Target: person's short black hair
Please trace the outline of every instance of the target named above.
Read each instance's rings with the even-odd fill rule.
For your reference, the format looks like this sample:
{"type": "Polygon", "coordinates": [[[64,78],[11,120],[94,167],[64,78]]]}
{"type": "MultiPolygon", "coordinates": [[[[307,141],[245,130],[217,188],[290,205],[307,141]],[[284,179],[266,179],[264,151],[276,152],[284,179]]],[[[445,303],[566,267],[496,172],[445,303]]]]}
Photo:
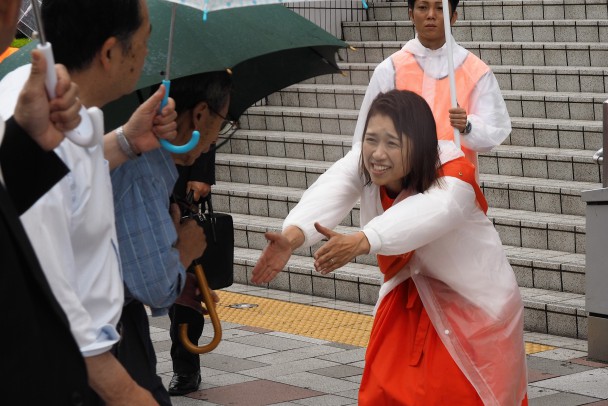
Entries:
{"type": "Polygon", "coordinates": [[[172,80],[169,94],[175,100],[176,106],[176,112],[180,114],[193,108],[200,102],[206,102],[210,109],[214,112],[218,112],[226,105],[231,89],[232,78],[226,71],[217,71],[198,74],[172,80]]]}
{"type": "MultiPolygon", "coordinates": [[[[460,0],[449,0],[451,7],[453,13],[456,9],[457,5],[458,5],[460,0]]],[[[415,4],[416,0],[408,0],[408,5],[409,9],[413,9],[415,4]]]]}
{"type": "Polygon", "coordinates": [[[108,38],[115,37],[119,40],[125,50],[129,48],[133,34],[137,31],[143,22],[140,0],[43,0],[41,10],[43,24],[47,40],[52,44],[56,62],[64,64],[69,71],[77,71],[87,68],[108,38]]]}
{"type": "MultiPolygon", "coordinates": [[[[431,110],[424,98],[413,92],[404,90],[392,90],[386,93],[380,93],[372,103],[366,120],[363,138],[365,144],[365,136],[370,118],[381,114],[391,119],[397,132],[401,137],[402,145],[407,145],[407,156],[403,157],[409,163],[410,171],[403,181],[403,188],[410,187],[420,193],[424,192],[437,181],[437,171],[440,164],[438,152],[438,145],[435,119],[431,110]]],[[[360,169],[367,183],[371,183],[371,177],[364,165],[362,153],[360,161],[360,169]]]]}

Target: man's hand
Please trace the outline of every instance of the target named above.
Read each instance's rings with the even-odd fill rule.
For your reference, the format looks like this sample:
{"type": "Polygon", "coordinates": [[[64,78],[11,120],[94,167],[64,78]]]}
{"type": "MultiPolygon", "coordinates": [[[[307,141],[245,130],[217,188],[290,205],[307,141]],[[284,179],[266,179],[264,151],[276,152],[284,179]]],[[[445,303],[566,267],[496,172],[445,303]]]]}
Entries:
{"type": "Polygon", "coordinates": [[[206,248],[206,238],[202,227],[197,224],[195,220],[189,219],[181,223],[181,213],[177,204],[171,204],[171,214],[174,222],[178,237],[175,247],[180,252],[180,259],[184,267],[188,268],[193,261],[201,256],[206,248]]]}
{"type": "Polygon", "coordinates": [[[68,73],[64,66],[56,64],[57,78],[56,97],[49,102],[45,86],[46,71],[47,63],[42,53],[35,49],[32,53],[32,64],[30,76],[19,96],[14,115],[16,121],[44,150],[49,151],[58,146],[64,139],[64,132],[76,128],[80,122],[79,112],[81,104],[78,98],[78,86],[72,82],[68,73]]]}
{"type": "Polygon", "coordinates": [[[352,234],[341,234],[322,226],[318,223],[314,223],[317,231],[327,237],[328,241],[317,250],[314,255],[315,263],[315,269],[322,274],[326,274],[345,265],[357,256],[369,253],[370,246],[366,236],[363,232],[359,232],[352,234]]]}
{"type": "Polygon", "coordinates": [[[124,133],[135,153],[141,153],[156,149],[160,147],[159,139],[173,140],[177,135],[177,126],[175,120],[177,117],[175,110],[175,101],[170,97],[167,104],[162,110],[161,114],[158,113],[165,91],[164,85],[161,85],[158,90],[143,103],[138,108],[132,115],[123,127],[124,133]]]}
{"type": "Polygon", "coordinates": [[[198,202],[202,198],[206,197],[210,193],[211,189],[211,185],[204,182],[192,181],[187,182],[186,193],[187,195],[192,189],[194,202],[198,202]]]}
{"type": "Polygon", "coordinates": [[[459,106],[458,107],[449,109],[449,113],[450,121],[451,126],[459,130],[461,133],[464,132],[467,122],[467,111],[459,106]]]}

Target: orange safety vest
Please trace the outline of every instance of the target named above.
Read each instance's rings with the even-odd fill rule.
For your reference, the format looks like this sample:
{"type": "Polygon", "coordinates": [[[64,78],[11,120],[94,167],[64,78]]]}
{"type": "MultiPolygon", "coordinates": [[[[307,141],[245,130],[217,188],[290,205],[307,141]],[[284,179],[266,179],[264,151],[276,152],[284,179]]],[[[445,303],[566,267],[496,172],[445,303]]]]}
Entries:
{"type": "MultiPolygon", "coordinates": [[[[475,55],[469,52],[463,63],[455,69],[455,76],[458,104],[468,112],[470,108],[470,97],[479,80],[489,71],[489,67],[475,55]]],[[[422,86],[425,73],[416,60],[413,54],[405,50],[401,50],[392,55],[392,59],[395,70],[395,85],[398,90],[409,90],[422,96],[422,86]]],[[[447,76],[440,79],[429,78],[426,80],[435,80],[436,87],[434,103],[430,106],[436,122],[438,140],[453,140],[454,136],[452,127],[449,119],[450,99],[449,80],[447,76]]],[[[478,169],[477,153],[462,146],[465,155],[478,169]]]]}

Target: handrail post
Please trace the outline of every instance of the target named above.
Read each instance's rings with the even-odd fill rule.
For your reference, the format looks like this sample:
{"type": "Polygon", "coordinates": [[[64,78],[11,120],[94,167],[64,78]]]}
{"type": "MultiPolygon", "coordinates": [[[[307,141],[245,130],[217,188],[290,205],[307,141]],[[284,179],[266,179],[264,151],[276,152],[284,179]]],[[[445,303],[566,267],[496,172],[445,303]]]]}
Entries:
{"type": "MultiPolygon", "coordinates": [[[[603,104],[603,142],[602,146],[604,151],[608,151],[606,148],[608,147],[608,99],[603,104]]],[[[602,180],[603,186],[604,188],[608,187],[608,178],[607,180],[608,172],[608,160],[602,159],[602,171],[603,169],[602,180]]]]}

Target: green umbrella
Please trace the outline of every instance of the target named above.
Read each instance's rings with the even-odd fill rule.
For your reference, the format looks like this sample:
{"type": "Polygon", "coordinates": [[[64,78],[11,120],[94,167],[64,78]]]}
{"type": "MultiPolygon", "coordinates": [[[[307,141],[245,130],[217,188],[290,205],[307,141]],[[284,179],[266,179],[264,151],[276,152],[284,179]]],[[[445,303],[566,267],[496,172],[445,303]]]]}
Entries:
{"type": "MultiPolygon", "coordinates": [[[[187,7],[178,6],[174,35],[170,79],[206,72],[231,70],[233,85],[229,115],[235,121],[252,104],[270,94],[290,85],[318,75],[340,72],[335,61],[336,51],[348,45],[282,5],[266,5],[254,7],[228,9],[214,12],[213,17],[204,22],[200,11],[187,7]]],[[[136,89],[144,89],[161,82],[166,69],[169,27],[171,16],[172,4],[159,0],[147,0],[153,29],[149,43],[149,53],[136,89]]],[[[105,107],[108,129],[127,118],[140,101],[133,95],[121,98],[105,107]]],[[[30,52],[35,44],[31,43],[0,64],[0,76],[30,61],[30,52]]]]}

